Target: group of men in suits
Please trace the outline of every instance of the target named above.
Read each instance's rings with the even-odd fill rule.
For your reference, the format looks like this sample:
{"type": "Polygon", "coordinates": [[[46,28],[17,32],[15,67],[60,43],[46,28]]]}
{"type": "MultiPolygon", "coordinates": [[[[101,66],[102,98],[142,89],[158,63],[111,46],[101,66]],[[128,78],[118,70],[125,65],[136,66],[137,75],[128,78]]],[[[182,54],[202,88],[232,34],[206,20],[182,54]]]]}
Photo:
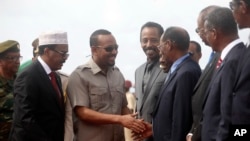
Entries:
{"type": "MultiPolygon", "coordinates": [[[[197,22],[199,27],[196,30],[204,43],[212,48],[211,58],[200,76],[190,74],[191,78],[186,79],[182,75],[182,81],[188,80],[184,87],[178,80],[182,71],[187,73],[189,69],[198,74],[197,70],[183,67],[187,59],[182,60],[180,64],[176,65],[176,62],[183,57],[185,58],[185,53],[176,58],[177,52],[173,51],[174,47],[178,48],[177,34],[180,28],[176,27],[169,27],[162,35],[159,47],[160,53],[160,64],[163,71],[168,72],[167,81],[163,81],[159,91],[154,91],[159,94],[151,95],[146,90],[145,92],[143,86],[149,87],[153,86],[155,79],[150,79],[147,83],[145,78],[148,63],[146,63],[137,69],[136,78],[137,100],[137,112],[142,115],[147,111],[151,116],[152,120],[145,124],[147,128],[143,133],[134,134],[134,139],[137,140],[145,139],[170,141],[185,140],[185,134],[187,141],[191,141],[229,140],[232,135],[231,126],[245,124],[249,125],[249,91],[247,86],[250,80],[249,65],[249,51],[239,38],[238,34],[237,23],[240,29],[250,27],[249,16],[250,1],[246,0],[234,0],[230,4],[231,9],[213,5],[205,8],[200,12],[197,22]],[[152,98],[156,103],[143,110],[152,98]],[[191,115],[187,114],[187,110],[194,117],[191,120],[191,115]],[[177,93],[185,88],[185,92],[177,93]],[[175,87],[178,83],[179,88],[175,87]],[[151,107],[155,107],[150,111],[151,107]],[[185,119],[181,118],[185,115],[185,119]],[[191,84],[188,87],[187,83],[191,84]],[[192,105],[192,108],[188,107],[192,105]]],[[[148,59],[149,57],[145,50],[148,59]]]]}
{"type": "Polygon", "coordinates": [[[239,65],[242,60],[241,59],[242,54],[245,52],[246,48],[239,38],[238,33],[237,25],[234,19],[232,12],[229,8],[217,8],[208,15],[205,21],[204,25],[204,29],[205,35],[209,43],[213,50],[217,52],[221,52],[220,58],[218,61],[212,80],[206,93],[205,102],[203,105],[202,133],[202,141],[219,140],[228,140],[231,121],[232,109],[233,86],[236,79],[235,75],[237,71],[239,65]]]}
{"type": "MultiPolygon", "coordinates": [[[[211,80],[217,64],[220,54],[219,52],[215,52],[212,48],[212,51],[208,62],[199,79],[193,91],[192,102],[193,123],[191,128],[187,136],[187,141],[200,141],[201,139],[201,126],[200,121],[201,123],[203,113],[202,112],[202,108],[204,101],[204,97],[206,97],[206,91],[211,80]]],[[[198,26],[196,30],[197,34],[199,35],[203,42],[203,43],[209,47],[209,43],[206,38],[204,33],[203,32],[205,20],[207,15],[212,11],[217,8],[219,7],[217,6],[212,5],[207,7],[202,10],[201,11],[197,19],[197,26],[198,26]]]]}
{"type": "Polygon", "coordinates": [[[228,4],[230,5],[231,11],[227,8],[218,8],[211,12],[207,17],[204,26],[204,31],[210,46],[217,52],[221,52],[220,59],[221,65],[216,67],[217,68],[213,75],[212,80],[206,93],[205,100],[203,104],[202,131],[202,140],[221,140],[249,140],[249,135],[244,136],[234,136],[238,125],[249,129],[250,124],[249,120],[250,116],[249,111],[249,102],[250,92],[248,87],[250,79],[249,72],[249,47],[244,45],[242,41],[239,39],[237,25],[239,29],[248,28],[250,27],[250,0],[234,0],[228,4]]]}
{"type": "MultiPolygon", "coordinates": [[[[70,100],[75,109],[74,114],[78,116],[77,135],[77,140],[85,139],[108,140],[122,139],[122,135],[113,136],[116,131],[107,129],[116,129],[120,131],[120,125],[127,127],[136,131],[133,136],[135,140],[160,141],[178,141],[182,140],[193,141],[206,141],[215,140],[224,141],[230,139],[230,125],[250,125],[249,101],[250,95],[248,86],[250,82],[250,50],[239,40],[237,25],[241,29],[250,27],[250,0],[233,0],[230,4],[231,9],[217,6],[209,6],[201,11],[197,20],[198,26],[197,31],[204,43],[212,48],[212,56],[202,73],[197,62],[193,61],[188,51],[190,40],[188,32],[180,27],[170,27],[165,30],[157,23],[149,22],[143,25],[140,32],[140,40],[141,46],[147,57],[147,62],[141,65],[135,72],[135,92],[137,96],[136,110],[137,114],[125,115],[130,113],[127,109],[124,97],[114,97],[118,102],[114,114],[107,107],[113,102],[105,101],[94,102],[101,98],[108,100],[110,98],[101,97],[103,90],[100,86],[106,86],[108,82],[93,81],[93,78],[100,80],[109,74],[119,79],[111,88],[110,94],[122,92],[123,77],[114,65],[118,47],[112,34],[106,30],[97,30],[91,36],[91,49],[93,57],[90,62],[77,68],[71,77],[68,91],[70,100]],[[91,101],[78,101],[87,96],[87,89],[91,90],[91,101]],[[92,130],[87,133],[102,133],[97,135],[83,134],[85,126],[92,130]],[[82,75],[83,70],[86,74],[90,74],[98,68],[98,76],[82,75]],[[84,82],[87,84],[79,86],[80,82],[84,82]],[[135,115],[142,120],[134,119],[135,115]],[[103,128],[101,132],[99,127],[103,128]]],[[[13,123],[10,137],[11,141],[47,140],[64,141],[65,108],[60,77],[56,73],[55,80],[57,87],[53,85],[54,76],[49,74],[61,68],[68,56],[68,50],[67,33],[63,32],[44,33],[39,37],[39,57],[33,64],[19,74],[15,82],[13,123]]],[[[20,55],[18,50],[17,56],[9,59],[20,63],[20,55]]]]}
{"type": "MultiPolygon", "coordinates": [[[[135,89],[139,89],[136,94],[138,99],[137,106],[140,105],[138,110],[139,115],[147,114],[151,120],[145,123],[147,129],[142,133],[138,134],[134,134],[134,139],[137,140],[148,138],[145,140],[181,140],[185,140],[185,137],[189,130],[191,126],[192,122],[191,103],[191,98],[193,89],[201,73],[199,65],[193,60],[188,52],[189,45],[190,39],[188,32],[184,29],[180,27],[168,27],[160,37],[160,35],[156,36],[158,40],[159,61],[158,62],[162,72],[160,73],[165,73],[165,78],[164,76],[157,76],[159,77],[164,77],[164,79],[158,78],[155,74],[151,74],[149,82],[144,83],[145,79],[142,73],[146,74],[147,62],[136,70],[141,72],[136,74],[136,82],[135,89]],[[146,84],[146,87],[158,88],[156,89],[150,89],[154,95],[150,95],[149,91],[140,92],[146,84]],[[149,103],[150,99],[153,103],[149,103]],[[147,107],[144,105],[148,105],[147,107]]],[[[148,35],[142,32],[141,35],[141,40],[143,39],[149,42],[146,44],[150,45],[150,39],[153,40],[152,36],[152,33],[148,35]]],[[[146,46],[144,50],[148,58],[151,57],[150,53],[154,51],[152,45],[150,46],[146,46]]]]}

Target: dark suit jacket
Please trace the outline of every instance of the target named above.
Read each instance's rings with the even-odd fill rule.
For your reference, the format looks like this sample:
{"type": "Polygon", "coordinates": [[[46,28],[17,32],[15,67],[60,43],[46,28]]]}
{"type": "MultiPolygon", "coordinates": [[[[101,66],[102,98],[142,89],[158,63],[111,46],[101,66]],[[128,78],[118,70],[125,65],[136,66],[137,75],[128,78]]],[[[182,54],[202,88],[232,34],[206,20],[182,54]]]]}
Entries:
{"type": "MultiPolygon", "coordinates": [[[[53,87],[48,75],[46,73],[39,61],[37,61],[32,64],[19,75],[16,80],[14,84],[14,108],[13,123],[10,138],[11,141],[64,141],[64,110],[63,99],[60,104],[56,92],[53,87]]],[[[60,77],[57,75],[57,80],[61,93],[62,94],[60,77]]]]}
{"type": "Polygon", "coordinates": [[[143,78],[146,66],[146,63],[141,66],[136,70],[135,75],[135,93],[137,97],[136,109],[136,113],[137,111],[139,115],[139,118],[143,118],[146,121],[151,123],[152,121],[152,115],[154,108],[154,106],[157,100],[161,87],[165,81],[166,75],[159,66],[160,64],[158,61],[154,66],[151,71],[152,71],[149,81],[147,84],[145,92],[143,94],[143,78]]]}
{"type": "Polygon", "coordinates": [[[200,76],[201,72],[199,65],[195,62],[189,57],[180,64],[178,66],[174,72],[170,75],[168,80],[163,86],[159,96],[153,115],[153,136],[156,141],[184,141],[186,136],[189,131],[191,127],[192,122],[191,99],[193,90],[200,76]]]}
{"type": "Polygon", "coordinates": [[[250,125],[250,82],[250,47],[249,45],[245,54],[244,58],[241,62],[240,67],[239,65],[239,70],[237,73],[237,79],[234,88],[233,93],[233,97],[232,116],[232,124],[236,124],[239,125],[241,124],[246,125],[250,125]]]}
{"type": "Polygon", "coordinates": [[[201,126],[200,122],[202,118],[202,110],[203,102],[206,92],[206,91],[211,80],[217,63],[219,58],[220,58],[220,53],[215,53],[211,61],[207,64],[200,77],[193,91],[192,102],[192,103],[193,123],[190,132],[191,133],[193,134],[192,139],[192,141],[201,141],[201,126]]]}
{"type": "Polygon", "coordinates": [[[232,92],[234,83],[236,78],[235,76],[237,69],[239,63],[241,59],[241,57],[244,53],[246,49],[243,43],[240,43],[233,47],[224,59],[221,65],[216,71],[210,84],[209,88],[207,92],[208,92],[207,98],[205,98],[206,102],[205,102],[203,111],[202,134],[202,141],[221,140],[227,140],[229,133],[229,127],[231,123],[232,96],[232,92]]]}

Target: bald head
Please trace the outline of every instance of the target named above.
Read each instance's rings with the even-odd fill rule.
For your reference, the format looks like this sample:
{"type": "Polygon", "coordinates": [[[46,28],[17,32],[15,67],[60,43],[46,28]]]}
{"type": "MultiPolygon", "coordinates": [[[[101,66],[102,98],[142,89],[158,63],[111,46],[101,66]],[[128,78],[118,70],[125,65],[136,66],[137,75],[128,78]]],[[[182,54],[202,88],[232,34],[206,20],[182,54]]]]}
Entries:
{"type": "Polygon", "coordinates": [[[197,32],[204,43],[204,44],[209,45],[207,40],[206,39],[204,35],[204,24],[205,20],[210,13],[216,9],[220,7],[215,5],[211,5],[207,7],[206,7],[203,9],[201,11],[198,17],[197,22],[197,26],[198,24],[196,31],[197,32]]]}
{"type": "Polygon", "coordinates": [[[166,29],[161,38],[160,45],[160,67],[162,68],[164,72],[168,72],[173,63],[178,59],[183,56],[187,54],[188,52],[189,45],[190,39],[188,32],[184,29],[180,27],[173,26],[166,29]]]}
{"type": "Polygon", "coordinates": [[[234,19],[232,12],[229,8],[221,7],[211,12],[205,20],[204,29],[206,31],[207,35],[206,37],[214,51],[221,52],[227,44],[228,44],[234,40],[238,39],[238,32],[237,25],[234,19]]]}
{"type": "Polygon", "coordinates": [[[162,37],[162,41],[164,42],[168,40],[169,40],[173,41],[176,46],[178,50],[183,51],[187,51],[189,47],[190,38],[188,32],[184,29],[180,27],[178,27],[172,26],[174,27],[169,27],[164,33],[162,37]]]}
{"type": "Polygon", "coordinates": [[[220,6],[215,5],[211,5],[206,7],[200,11],[199,17],[201,20],[202,22],[203,20],[203,24],[205,20],[207,15],[212,11],[220,7],[220,6]]]}

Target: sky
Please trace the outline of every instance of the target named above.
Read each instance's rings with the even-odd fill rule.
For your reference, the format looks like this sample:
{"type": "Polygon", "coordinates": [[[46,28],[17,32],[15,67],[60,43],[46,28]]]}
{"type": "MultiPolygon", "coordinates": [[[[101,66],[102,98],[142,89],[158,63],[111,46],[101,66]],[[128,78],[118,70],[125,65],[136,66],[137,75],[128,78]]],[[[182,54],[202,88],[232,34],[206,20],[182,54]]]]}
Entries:
{"type": "MultiPolygon", "coordinates": [[[[19,42],[23,58],[22,63],[32,58],[32,48],[31,44],[34,39],[39,36],[42,32],[52,30],[62,30],[68,32],[69,52],[70,56],[60,71],[70,74],[76,67],[85,63],[90,59],[89,37],[96,29],[107,29],[114,35],[119,46],[119,51],[116,60],[116,65],[123,74],[125,78],[134,82],[134,73],[137,67],[138,67],[146,61],[146,57],[141,48],[139,38],[141,25],[149,21],[157,22],[162,25],[164,29],[165,29],[171,26],[178,26],[182,27],[188,31],[191,40],[194,40],[200,43],[202,47],[202,57],[200,61],[201,68],[204,68],[208,60],[211,49],[203,43],[199,37],[195,32],[195,28],[197,27],[197,18],[200,11],[207,6],[212,5],[217,5],[227,7],[230,0],[1,0],[0,3],[0,42],[11,39],[19,42]]],[[[249,30],[240,30],[239,35],[243,42],[247,41],[249,30]]]]}

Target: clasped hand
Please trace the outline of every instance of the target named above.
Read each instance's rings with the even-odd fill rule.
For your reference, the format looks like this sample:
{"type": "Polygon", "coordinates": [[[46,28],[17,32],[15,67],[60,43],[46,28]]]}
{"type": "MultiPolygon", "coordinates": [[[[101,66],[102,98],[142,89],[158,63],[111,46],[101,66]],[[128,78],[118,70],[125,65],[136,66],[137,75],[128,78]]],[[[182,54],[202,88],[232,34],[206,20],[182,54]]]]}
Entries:
{"type": "Polygon", "coordinates": [[[151,134],[153,133],[152,130],[152,124],[151,124],[147,122],[145,122],[143,121],[144,126],[146,127],[144,131],[142,132],[136,132],[132,131],[132,137],[134,141],[140,141],[153,135],[151,134]]]}
{"type": "Polygon", "coordinates": [[[144,132],[145,129],[146,131],[145,123],[144,125],[143,119],[136,119],[137,113],[133,114],[123,115],[121,121],[123,126],[127,128],[132,130],[132,131],[136,133],[140,133],[144,132]]]}

